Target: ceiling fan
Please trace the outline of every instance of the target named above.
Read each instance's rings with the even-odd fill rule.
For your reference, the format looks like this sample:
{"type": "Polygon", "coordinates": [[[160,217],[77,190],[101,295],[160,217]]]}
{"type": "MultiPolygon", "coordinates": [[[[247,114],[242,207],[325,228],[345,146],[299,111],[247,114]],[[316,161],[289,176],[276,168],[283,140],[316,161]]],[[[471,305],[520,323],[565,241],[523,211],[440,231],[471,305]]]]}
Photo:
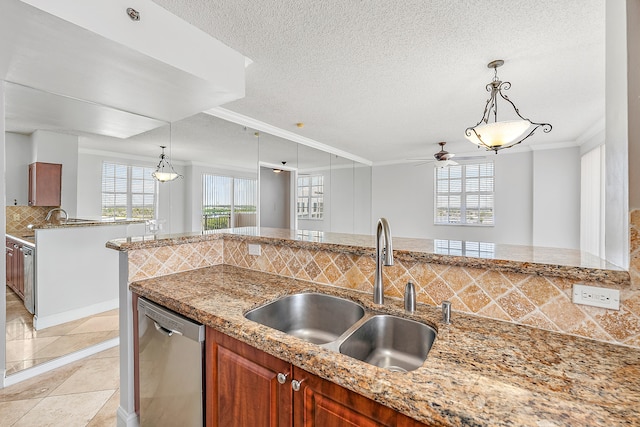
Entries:
{"type": "MultiPolygon", "coordinates": [[[[451,159],[456,155],[449,152],[444,149],[446,142],[442,141],[437,143],[440,147],[440,151],[433,154],[433,159],[428,158],[424,158],[410,159],[416,161],[422,161],[414,166],[417,166],[423,165],[429,163],[435,163],[435,167],[443,167],[459,165],[457,164],[459,163],[451,159]]],[[[475,156],[471,157],[459,157],[458,160],[467,160],[481,157],[485,156],[475,156]]]]}

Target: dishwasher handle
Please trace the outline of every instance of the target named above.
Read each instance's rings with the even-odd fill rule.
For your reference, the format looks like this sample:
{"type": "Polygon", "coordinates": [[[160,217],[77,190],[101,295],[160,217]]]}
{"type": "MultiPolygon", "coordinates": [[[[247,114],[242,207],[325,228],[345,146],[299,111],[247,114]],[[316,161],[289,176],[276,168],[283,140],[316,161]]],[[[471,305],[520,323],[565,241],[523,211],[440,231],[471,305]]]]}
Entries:
{"type": "Polygon", "coordinates": [[[156,321],[152,320],[154,324],[156,330],[162,334],[168,337],[170,337],[175,333],[179,335],[183,335],[180,331],[173,329],[166,328],[162,326],[156,321]]]}
{"type": "Polygon", "coordinates": [[[139,296],[137,304],[139,319],[146,318],[153,323],[156,330],[164,335],[169,337],[176,334],[198,342],[204,342],[205,337],[204,326],[201,324],[143,298],[139,296]]]}

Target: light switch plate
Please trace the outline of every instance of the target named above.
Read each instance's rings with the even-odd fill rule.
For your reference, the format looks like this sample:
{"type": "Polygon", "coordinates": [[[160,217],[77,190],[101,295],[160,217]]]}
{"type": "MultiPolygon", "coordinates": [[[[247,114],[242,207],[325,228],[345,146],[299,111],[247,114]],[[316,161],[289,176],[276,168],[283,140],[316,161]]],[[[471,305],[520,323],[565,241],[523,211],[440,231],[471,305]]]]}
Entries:
{"type": "Polygon", "coordinates": [[[616,310],[619,310],[620,300],[620,291],[615,289],[602,288],[578,284],[574,284],[573,289],[573,303],[599,307],[616,310]]]}
{"type": "Polygon", "coordinates": [[[261,254],[261,245],[257,244],[248,244],[248,251],[249,255],[260,256],[261,254]]]}

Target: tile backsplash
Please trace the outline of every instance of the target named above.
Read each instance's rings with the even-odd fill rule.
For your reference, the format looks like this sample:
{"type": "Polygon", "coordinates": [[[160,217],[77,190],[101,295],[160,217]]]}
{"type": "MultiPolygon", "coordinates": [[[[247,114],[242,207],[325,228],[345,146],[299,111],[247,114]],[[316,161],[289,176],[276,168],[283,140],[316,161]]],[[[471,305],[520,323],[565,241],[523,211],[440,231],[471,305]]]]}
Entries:
{"type": "MultiPolygon", "coordinates": [[[[631,286],[605,286],[621,290],[620,311],[574,304],[571,297],[574,280],[559,277],[499,271],[493,269],[452,266],[396,258],[395,266],[383,268],[386,296],[400,298],[407,282],[415,283],[418,302],[439,306],[443,300],[450,300],[454,310],[509,322],[640,348],[640,209],[631,213],[631,286]]],[[[215,239],[210,241],[133,250],[129,251],[129,280],[134,281],[222,263],[309,281],[365,291],[372,292],[375,269],[375,261],[371,256],[324,250],[296,248],[281,244],[262,244],[262,253],[258,256],[248,255],[247,241],[235,239],[215,239]]],[[[604,286],[597,282],[586,283],[595,286],[604,286]]]]}
{"type": "Polygon", "coordinates": [[[33,233],[26,227],[30,224],[37,226],[43,225],[47,214],[52,207],[18,206],[6,206],[6,233],[18,236],[19,237],[26,233],[33,233]]]}

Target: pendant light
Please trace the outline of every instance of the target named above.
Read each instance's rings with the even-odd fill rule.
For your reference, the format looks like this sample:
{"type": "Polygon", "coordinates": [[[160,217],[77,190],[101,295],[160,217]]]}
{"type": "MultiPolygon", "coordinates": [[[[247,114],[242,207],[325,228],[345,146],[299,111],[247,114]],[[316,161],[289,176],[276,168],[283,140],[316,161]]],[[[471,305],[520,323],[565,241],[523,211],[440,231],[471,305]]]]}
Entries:
{"type": "Polygon", "coordinates": [[[497,75],[497,68],[504,64],[504,60],[496,60],[489,63],[486,67],[494,69],[494,78],[486,87],[491,97],[487,100],[482,118],[476,125],[465,130],[465,135],[471,142],[488,150],[493,150],[496,154],[500,150],[513,147],[528,138],[540,127],[546,133],[550,132],[552,128],[551,124],[545,123],[537,123],[523,117],[515,105],[503,91],[510,90],[511,82],[501,82],[497,75]],[[498,121],[498,95],[512,107],[518,119],[502,121],[498,121]],[[489,121],[493,116],[493,122],[489,121]]]}
{"type": "MultiPolygon", "coordinates": [[[[160,160],[156,168],[155,172],[152,173],[152,177],[156,180],[162,183],[172,181],[178,178],[182,178],[183,176],[177,173],[170,162],[167,158],[165,154],[165,150],[166,146],[161,145],[162,153],[161,151],[160,160]]],[[[171,125],[169,125],[169,141],[171,144],[171,125]]]]}

